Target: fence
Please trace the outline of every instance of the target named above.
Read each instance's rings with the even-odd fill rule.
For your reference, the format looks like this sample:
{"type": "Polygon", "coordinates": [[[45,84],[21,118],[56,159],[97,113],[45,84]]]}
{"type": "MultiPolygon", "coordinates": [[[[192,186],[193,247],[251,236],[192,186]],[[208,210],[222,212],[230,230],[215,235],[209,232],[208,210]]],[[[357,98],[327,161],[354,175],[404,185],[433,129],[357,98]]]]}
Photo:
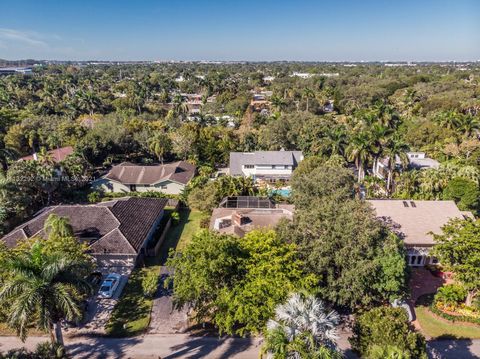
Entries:
{"type": "MultiPolygon", "coordinates": [[[[154,247],[152,248],[148,248],[147,251],[147,256],[152,257],[153,257],[157,256],[163,243],[168,232],[172,224],[172,218],[170,217],[165,225],[163,229],[163,231],[154,247]]],[[[169,199],[167,204],[168,206],[172,206],[174,207],[174,211],[178,211],[181,202],[175,199],[169,199]]]]}

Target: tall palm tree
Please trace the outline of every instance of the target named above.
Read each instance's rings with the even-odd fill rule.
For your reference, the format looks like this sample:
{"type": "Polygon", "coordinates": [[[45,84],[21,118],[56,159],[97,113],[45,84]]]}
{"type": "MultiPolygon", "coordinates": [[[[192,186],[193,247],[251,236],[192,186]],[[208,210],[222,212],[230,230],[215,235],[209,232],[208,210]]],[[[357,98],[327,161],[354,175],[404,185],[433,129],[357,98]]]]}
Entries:
{"type": "Polygon", "coordinates": [[[458,130],[466,137],[470,137],[472,134],[477,133],[480,129],[480,121],[476,118],[470,115],[462,115],[462,116],[458,118],[458,130]]]}
{"type": "Polygon", "coordinates": [[[339,323],[339,315],[334,311],[327,311],[322,301],[311,295],[304,295],[296,293],[290,296],[286,303],[280,305],[276,308],[274,320],[270,320],[267,324],[267,334],[265,337],[265,346],[263,350],[272,356],[278,358],[308,358],[312,357],[329,358],[337,358],[342,356],[336,351],[335,341],[337,338],[336,327],[339,323]]]}
{"type": "Polygon", "coordinates": [[[350,143],[346,150],[347,154],[347,159],[354,162],[358,170],[358,182],[362,181],[365,175],[365,166],[371,156],[372,150],[371,143],[371,139],[369,135],[365,132],[361,132],[353,136],[350,143]]]}
{"type": "Polygon", "coordinates": [[[305,88],[304,88],[302,93],[302,97],[306,99],[306,110],[308,113],[309,109],[309,99],[314,98],[315,98],[315,94],[313,90],[307,87],[305,88]]]}
{"type": "Polygon", "coordinates": [[[406,153],[409,149],[408,145],[398,136],[392,136],[388,141],[385,146],[383,153],[387,158],[388,171],[387,182],[387,192],[390,194],[392,191],[392,186],[393,174],[396,168],[397,159],[400,159],[401,164],[402,168],[406,168],[408,164],[408,157],[406,153]]]}
{"type": "Polygon", "coordinates": [[[84,295],[91,294],[92,289],[85,277],[91,265],[85,261],[62,257],[58,254],[46,254],[41,251],[40,244],[36,242],[28,252],[22,252],[7,260],[7,265],[8,274],[0,291],[0,303],[8,303],[8,324],[16,329],[18,335],[24,342],[28,334],[29,328],[34,322],[40,328],[49,332],[52,343],[58,343],[63,344],[61,325],[61,320],[75,320],[81,316],[80,298],[84,295]]]}

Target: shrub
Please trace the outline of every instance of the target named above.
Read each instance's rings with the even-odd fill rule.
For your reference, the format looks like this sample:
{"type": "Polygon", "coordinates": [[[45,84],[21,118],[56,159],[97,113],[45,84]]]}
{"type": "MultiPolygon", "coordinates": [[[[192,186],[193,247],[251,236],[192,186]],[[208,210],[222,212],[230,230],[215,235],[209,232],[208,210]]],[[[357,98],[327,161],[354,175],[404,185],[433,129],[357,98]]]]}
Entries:
{"type": "Polygon", "coordinates": [[[177,225],[179,223],[180,219],[180,215],[178,211],[175,211],[171,213],[172,224],[175,225],[177,225]]]}
{"type": "Polygon", "coordinates": [[[208,217],[203,217],[202,219],[201,217],[200,224],[200,228],[205,229],[209,228],[210,224],[210,218],[208,217]]]}
{"type": "Polygon", "coordinates": [[[154,296],[157,290],[158,286],[158,279],[159,277],[157,272],[153,271],[152,271],[147,272],[147,273],[142,280],[142,289],[145,296],[150,298],[154,296]]]}
{"type": "Polygon", "coordinates": [[[435,303],[445,306],[454,307],[454,308],[460,303],[464,302],[467,295],[467,290],[463,286],[456,284],[450,284],[439,288],[436,294],[434,299],[435,303]]]}
{"type": "Polygon", "coordinates": [[[354,336],[350,340],[353,349],[362,355],[362,357],[377,357],[383,353],[393,352],[402,353],[404,357],[413,358],[427,358],[426,353],[426,346],[424,337],[420,334],[414,331],[409,325],[407,315],[402,308],[382,307],[377,307],[358,316],[355,321],[353,329],[354,336]]]}
{"type": "Polygon", "coordinates": [[[100,202],[101,198],[101,194],[99,192],[95,191],[90,193],[89,193],[87,197],[89,203],[95,203],[100,202]]]}

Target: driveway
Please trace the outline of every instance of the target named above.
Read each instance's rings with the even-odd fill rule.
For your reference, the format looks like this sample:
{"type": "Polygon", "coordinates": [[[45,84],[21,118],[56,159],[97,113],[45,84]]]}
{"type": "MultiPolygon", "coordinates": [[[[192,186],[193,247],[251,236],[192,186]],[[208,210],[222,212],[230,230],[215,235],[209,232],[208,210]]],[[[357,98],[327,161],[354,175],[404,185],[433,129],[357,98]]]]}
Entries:
{"type": "Polygon", "coordinates": [[[78,327],[72,328],[65,328],[65,332],[64,335],[68,336],[84,334],[105,334],[105,327],[116,304],[128,280],[130,273],[122,274],[121,281],[112,298],[99,298],[96,292],[94,297],[89,299],[88,303],[88,307],[86,315],[85,323],[78,327]]]}
{"type": "Polygon", "coordinates": [[[163,266],[160,271],[160,282],[153,304],[151,315],[151,320],[149,329],[149,333],[156,334],[162,334],[183,333],[188,327],[188,315],[186,309],[178,310],[174,309],[172,298],[172,290],[164,288],[164,282],[170,274],[167,267],[163,266]]]}

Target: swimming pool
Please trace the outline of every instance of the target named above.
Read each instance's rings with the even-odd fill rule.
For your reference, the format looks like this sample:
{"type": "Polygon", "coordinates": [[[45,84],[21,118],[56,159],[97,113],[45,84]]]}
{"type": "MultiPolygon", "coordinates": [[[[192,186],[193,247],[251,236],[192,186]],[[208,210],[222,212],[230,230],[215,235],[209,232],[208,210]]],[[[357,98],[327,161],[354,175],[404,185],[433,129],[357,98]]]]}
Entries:
{"type": "Polygon", "coordinates": [[[278,194],[284,197],[289,197],[291,194],[291,189],[287,188],[282,188],[284,189],[278,189],[272,190],[271,194],[278,194]]]}

